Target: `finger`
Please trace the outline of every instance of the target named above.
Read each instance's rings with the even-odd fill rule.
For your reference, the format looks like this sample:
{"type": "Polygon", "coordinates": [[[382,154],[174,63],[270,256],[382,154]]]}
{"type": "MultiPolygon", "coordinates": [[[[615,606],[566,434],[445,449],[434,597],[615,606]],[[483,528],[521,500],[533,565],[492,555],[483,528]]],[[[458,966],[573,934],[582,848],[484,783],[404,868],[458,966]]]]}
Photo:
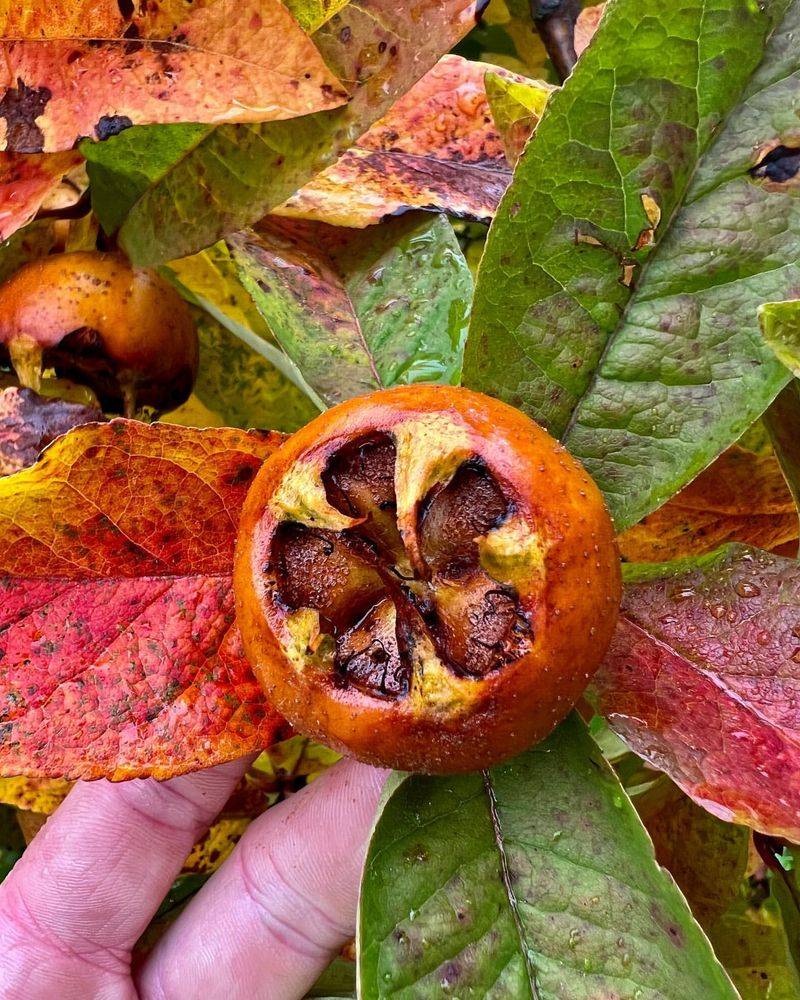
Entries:
{"type": "Polygon", "coordinates": [[[387,772],[349,761],[340,763],[308,787],[254,821],[228,859],[167,932],[140,973],[140,995],[146,1000],[179,1000],[201,996],[206,1000],[292,1000],[303,995],[354,931],[361,868],[376,807],[387,772]]]}
{"type": "Polygon", "coordinates": [[[77,784],[43,828],[0,888],[0,996],[85,997],[126,996],[121,986],[129,976],[130,951],[165,895],[197,838],[203,834],[224,804],[248,762],[239,761],[161,783],[150,779],[114,784],[104,781],[77,784]]]}

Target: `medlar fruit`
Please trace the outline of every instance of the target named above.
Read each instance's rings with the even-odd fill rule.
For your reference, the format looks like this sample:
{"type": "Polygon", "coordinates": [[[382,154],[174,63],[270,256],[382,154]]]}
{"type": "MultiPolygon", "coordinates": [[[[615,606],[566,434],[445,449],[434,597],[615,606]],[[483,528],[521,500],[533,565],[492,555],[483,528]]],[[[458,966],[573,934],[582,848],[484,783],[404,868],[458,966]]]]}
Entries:
{"type": "Polygon", "coordinates": [[[620,570],[611,522],[595,484],[563,447],[519,411],[493,399],[458,387],[412,386],[378,392],[348,401],[321,415],[291,437],[266,460],[248,495],[240,524],[235,565],[236,612],[247,654],[271,702],[300,731],[368,762],[424,772],[468,771],[491,765],[540,741],[571,708],[602,659],[614,627],[620,598],[620,570]]]}
{"type": "Polygon", "coordinates": [[[198,369],[198,341],[190,310],[175,290],[152,270],[134,269],[122,255],[85,251],[51,255],[24,265],[0,286],[0,355],[4,349],[22,384],[38,390],[42,368],[54,368],[57,374],[91,386],[105,410],[133,412],[137,406],[149,406],[158,411],[173,409],[188,398],[198,369]]]}

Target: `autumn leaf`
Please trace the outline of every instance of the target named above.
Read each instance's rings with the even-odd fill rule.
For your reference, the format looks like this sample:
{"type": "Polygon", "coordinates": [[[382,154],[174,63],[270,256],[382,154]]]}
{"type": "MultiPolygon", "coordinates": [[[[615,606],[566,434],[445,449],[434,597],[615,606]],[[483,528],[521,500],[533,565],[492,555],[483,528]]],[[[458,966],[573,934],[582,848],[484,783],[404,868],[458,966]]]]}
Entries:
{"type": "Polygon", "coordinates": [[[744,542],[763,549],[774,549],[798,537],[798,517],[793,498],[774,455],[760,456],[735,445],[667,503],[641,522],[621,534],[618,540],[622,556],[630,562],[656,562],[709,552],[730,541],[744,542]]]}
{"type": "Polygon", "coordinates": [[[750,832],[746,827],[724,822],[696,804],[663,775],[653,790],[635,799],[635,804],[653,842],[658,862],[669,871],[689,902],[693,914],[706,932],[736,898],[749,865],[750,832]]]}
{"type": "Polygon", "coordinates": [[[217,350],[226,361],[208,365],[205,374],[201,363],[196,389],[216,411],[228,381],[225,423],[242,426],[268,426],[274,429],[290,431],[311,418],[325,406],[298,368],[276,339],[241,280],[236,266],[225,243],[220,241],[200,253],[173,261],[161,268],[162,274],[175,285],[184,297],[199,307],[229,333],[231,337],[205,323],[198,324],[202,351],[204,341],[208,355],[214,357],[217,350]],[[254,389],[249,394],[235,378],[247,368],[254,370],[254,389]],[[249,396],[252,400],[252,416],[248,423],[239,424],[237,417],[246,413],[250,406],[249,396]],[[265,398],[271,389],[270,402],[265,398]]]}
{"type": "Polygon", "coordinates": [[[32,464],[46,445],[75,426],[86,423],[104,420],[102,412],[94,407],[53,398],[47,399],[28,389],[10,387],[0,391],[0,476],[7,476],[32,464]]]}
{"type": "Polygon", "coordinates": [[[347,101],[348,95],[296,21],[279,0],[215,0],[192,9],[183,3],[130,5],[130,17],[123,16],[120,5],[109,0],[99,3],[88,25],[64,24],[61,6],[42,1],[6,13],[0,45],[5,69],[0,84],[0,148],[23,153],[70,149],[82,136],[103,140],[134,124],[181,122],[244,122],[273,121],[333,108],[347,101]]]}
{"type": "Polygon", "coordinates": [[[485,88],[494,122],[503,140],[508,162],[515,166],[526,143],[540,119],[553,88],[543,82],[514,79],[488,70],[485,76],[485,88]]]}
{"type": "Polygon", "coordinates": [[[362,228],[391,215],[415,208],[445,212],[452,216],[480,221],[490,220],[512,176],[503,144],[488,107],[484,78],[487,71],[511,85],[532,86],[539,94],[547,91],[499,67],[447,54],[338,160],[276,209],[273,214],[362,228]]]}
{"type": "Polygon", "coordinates": [[[230,572],[239,508],[254,473],[282,436],[228,430],[196,431],[163,424],[148,425],[119,420],[80,428],[57,440],[34,467],[0,481],[0,678],[0,774],[120,779],[148,774],[162,778],[229,759],[273,743],[282,722],[266,704],[245,659],[234,624],[230,572]]]}
{"type": "Polygon", "coordinates": [[[721,818],[795,841],[800,840],[800,725],[797,690],[800,682],[800,571],[798,562],[741,545],[729,545],[710,555],[665,564],[627,568],[621,619],[606,659],[590,690],[598,709],[635,752],[668,775],[695,801],[721,818]]]}
{"type": "Polygon", "coordinates": [[[270,218],[257,228],[229,236],[226,241],[242,281],[277,341],[325,406],[374,389],[419,382],[452,383],[458,379],[473,282],[450,223],[444,217],[412,213],[367,231],[335,229],[326,225],[270,218]]]}
{"type": "MultiPolygon", "coordinates": [[[[137,265],[158,263],[196,252],[227,234],[262,218],[340,156],[474,24],[476,0],[423,0],[411,6],[390,0],[363,0],[346,4],[315,32],[312,39],[335,74],[353,93],[347,106],[324,114],[308,115],[295,121],[217,127],[187,126],[129,131],[102,144],[82,144],[93,185],[93,204],[106,229],[121,226],[118,240],[137,265]]],[[[291,7],[300,16],[299,4],[291,7]]]]}
{"type": "Polygon", "coordinates": [[[33,218],[45,200],[58,186],[63,176],[82,161],[81,155],[74,151],[60,153],[26,156],[0,152],[0,241],[4,241],[33,218]]]}
{"type": "Polygon", "coordinates": [[[705,0],[670,5],[658,0],[610,3],[594,36],[563,88],[552,95],[536,132],[527,145],[493,222],[479,272],[464,366],[464,384],[503,398],[547,426],[586,467],[603,491],[620,532],[660,506],[736,440],[766,408],[789,378],[758,335],[757,307],[766,301],[789,299],[800,292],[800,257],[795,233],[800,222],[800,201],[791,182],[773,181],[781,164],[761,162],[780,144],[790,148],[800,108],[800,90],[785,84],[800,67],[800,49],[792,41],[800,27],[800,3],[731,1],[710,9],[705,0]]]}
{"type": "Polygon", "coordinates": [[[800,300],[766,303],[759,308],[759,318],[762,334],[765,341],[775,355],[793,374],[796,378],[800,378],[800,300]]]}

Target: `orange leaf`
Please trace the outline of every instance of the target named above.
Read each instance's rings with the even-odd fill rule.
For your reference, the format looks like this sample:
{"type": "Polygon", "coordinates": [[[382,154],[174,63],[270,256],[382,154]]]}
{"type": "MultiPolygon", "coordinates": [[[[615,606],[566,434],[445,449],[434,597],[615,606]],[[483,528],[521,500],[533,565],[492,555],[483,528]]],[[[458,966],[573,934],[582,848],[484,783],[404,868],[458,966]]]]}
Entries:
{"type": "Polygon", "coordinates": [[[622,556],[630,562],[656,562],[709,552],[729,541],[743,542],[765,549],[774,549],[798,537],[798,517],[792,497],[775,456],[760,456],[735,445],[665,505],[622,534],[618,540],[622,556]]]}
{"type": "Polygon", "coordinates": [[[250,481],[262,461],[282,439],[281,435],[249,433],[228,429],[200,430],[121,420],[82,427],[55,441],[35,466],[0,482],[0,774],[117,779],[148,775],[163,778],[230,759],[273,743],[283,722],[267,705],[243,655],[234,617],[230,572],[240,506],[250,481]]]}
{"type": "Polygon", "coordinates": [[[48,195],[57,188],[64,174],[81,162],[82,158],[75,150],[47,155],[17,155],[9,153],[0,153],[0,241],[3,241],[33,218],[48,195]]]}
{"type": "Polygon", "coordinates": [[[248,122],[284,119],[337,107],[349,96],[326,66],[316,47],[279,0],[208,0],[193,7],[180,3],[131,5],[131,18],[123,18],[114,0],[80,6],[90,11],[83,24],[62,5],[36,0],[30,11],[10,12],[2,29],[3,73],[0,77],[0,147],[24,153],[68,149],[81,137],[104,139],[133,124],[181,122],[248,122]]]}
{"type": "Polygon", "coordinates": [[[484,75],[488,69],[510,79],[524,79],[503,69],[448,54],[394,105],[386,116],[377,122],[341,158],[275,210],[275,214],[322,221],[335,225],[362,228],[378,222],[384,217],[415,208],[445,211],[452,215],[485,221],[491,219],[511,176],[502,140],[492,120],[484,85],[484,75]]]}

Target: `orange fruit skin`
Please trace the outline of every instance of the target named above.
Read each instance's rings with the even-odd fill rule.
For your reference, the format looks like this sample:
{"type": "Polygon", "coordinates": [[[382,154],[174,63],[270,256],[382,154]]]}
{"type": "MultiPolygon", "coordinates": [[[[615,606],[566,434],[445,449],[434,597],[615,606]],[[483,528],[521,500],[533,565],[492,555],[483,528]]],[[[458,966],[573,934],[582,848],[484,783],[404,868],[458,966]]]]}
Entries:
{"type": "Polygon", "coordinates": [[[612,524],[598,488],[577,461],[545,431],[519,411],[499,401],[465,389],[441,386],[410,386],[381,391],[347,401],[314,419],[273,453],[262,466],[247,497],[239,529],[234,576],[237,616],[247,655],[271,703],[296,729],[342,752],[374,764],[427,773],[464,772],[490,766],[520,752],[544,738],[574,705],[602,660],[615,626],[621,594],[620,566],[612,524]],[[284,612],[275,602],[264,576],[272,533],[278,522],[266,505],[285,473],[301,456],[322,462],[341,445],[370,431],[389,432],[403,419],[428,413],[445,413],[465,430],[476,455],[483,458],[501,484],[515,499],[515,512],[549,538],[540,584],[520,600],[533,626],[534,641],[528,653],[476,680],[477,695],[464,711],[442,712],[415,709],[408,698],[385,700],[349,687],[336,687],[325,674],[315,669],[295,670],[277,637],[284,612]]]}
{"type": "Polygon", "coordinates": [[[198,341],[190,311],[175,289],[151,269],[134,269],[121,254],[80,251],[48,256],[24,265],[0,286],[0,345],[6,345],[15,340],[26,339],[46,350],[57,346],[66,335],[85,326],[98,332],[104,353],[117,368],[141,376],[142,389],[140,396],[146,396],[150,384],[168,385],[179,381],[191,390],[198,366],[198,341]]]}

